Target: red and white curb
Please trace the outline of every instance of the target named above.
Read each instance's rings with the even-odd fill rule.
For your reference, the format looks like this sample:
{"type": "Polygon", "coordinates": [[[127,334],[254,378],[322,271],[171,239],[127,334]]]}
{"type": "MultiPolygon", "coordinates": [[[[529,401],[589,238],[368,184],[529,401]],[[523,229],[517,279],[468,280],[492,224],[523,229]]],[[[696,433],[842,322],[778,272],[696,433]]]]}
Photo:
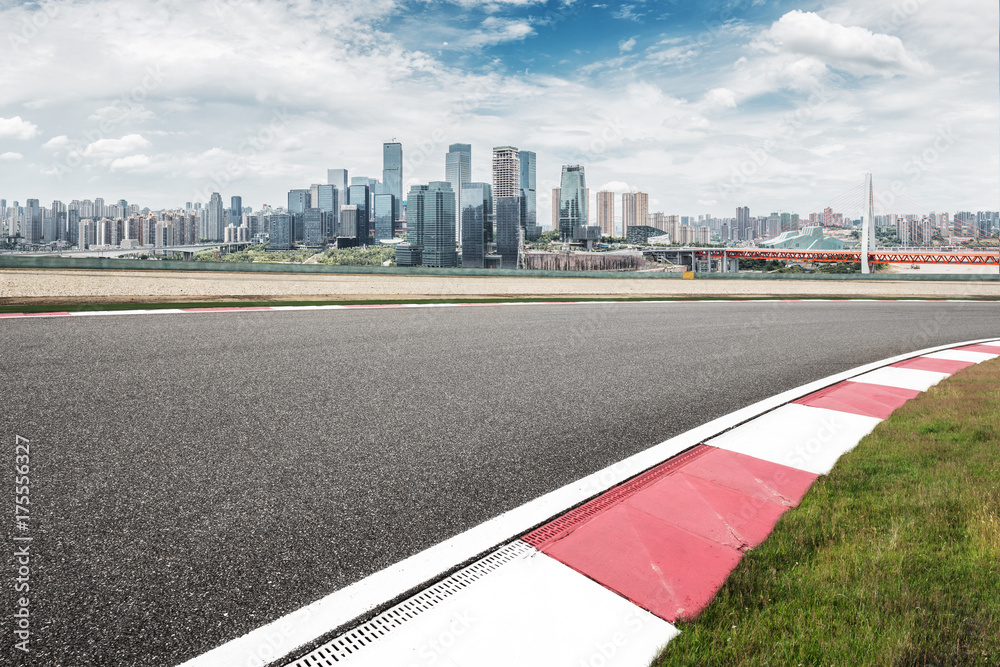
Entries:
{"type": "Polygon", "coordinates": [[[345,665],[491,665],[534,664],[580,666],[647,664],[678,632],[672,622],[693,616],[706,607],[745,552],[763,542],[783,513],[798,504],[813,482],[900,405],[962,368],[1000,356],[1000,340],[986,339],[923,350],[873,363],[793,389],[698,427],[495,518],[185,663],[185,667],[266,665],[336,629],[350,629],[288,665],[299,667],[345,665]],[[400,598],[404,600],[358,626],[351,623],[400,598]],[[442,579],[441,575],[468,561],[473,563],[442,579]]]}
{"type": "Polygon", "coordinates": [[[888,302],[929,303],[1000,303],[996,301],[987,301],[972,299],[883,299],[879,300],[859,298],[853,299],[818,299],[678,299],[660,300],[652,299],[601,301],[509,301],[473,303],[452,303],[340,304],[283,306],[243,306],[146,309],[77,311],[61,311],[30,313],[0,313],[0,319],[40,318],[53,317],[86,317],[116,315],[195,314],[202,313],[268,311],[302,311],[415,308],[437,308],[493,306],[582,305],[617,304],[721,303],[781,303],[790,302],[813,303],[888,302]]]}

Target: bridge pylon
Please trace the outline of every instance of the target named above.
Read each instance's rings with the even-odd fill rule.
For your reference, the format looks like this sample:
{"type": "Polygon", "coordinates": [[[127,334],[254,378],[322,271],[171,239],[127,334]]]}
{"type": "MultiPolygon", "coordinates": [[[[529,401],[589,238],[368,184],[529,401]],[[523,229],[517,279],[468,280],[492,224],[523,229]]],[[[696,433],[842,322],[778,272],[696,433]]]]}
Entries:
{"type": "Polygon", "coordinates": [[[872,177],[871,173],[867,173],[865,180],[864,205],[862,219],[861,242],[860,254],[862,274],[869,274],[872,272],[869,262],[869,253],[873,251],[875,246],[874,219],[874,201],[873,194],[872,177]]]}

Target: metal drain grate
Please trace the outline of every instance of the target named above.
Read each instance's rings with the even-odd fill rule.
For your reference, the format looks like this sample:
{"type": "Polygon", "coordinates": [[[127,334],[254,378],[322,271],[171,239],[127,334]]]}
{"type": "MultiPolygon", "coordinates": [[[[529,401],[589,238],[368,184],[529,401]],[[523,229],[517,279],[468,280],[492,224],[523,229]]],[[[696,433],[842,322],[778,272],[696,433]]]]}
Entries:
{"type": "Polygon", "coordinates": [[[708,445],[700,444],[685,452],[672,458],[618,486],[610,489],[594,499],[520,538],[538,549],[558,540],[580,525],[614,505],[625,500],[647,486],[669,475],[712,450],[708,445]]]}
{"type": "Polygon", "coordinates": [[[513,542],[373,618],[365,623],[337,637],[306,655],[286,665],[286,667],[328,667],[340,663],[366,646],[388,634],[394,629],[405,623],[509,562],[523,555],[533,551],[532,547],[520,540],[513,542]]]}

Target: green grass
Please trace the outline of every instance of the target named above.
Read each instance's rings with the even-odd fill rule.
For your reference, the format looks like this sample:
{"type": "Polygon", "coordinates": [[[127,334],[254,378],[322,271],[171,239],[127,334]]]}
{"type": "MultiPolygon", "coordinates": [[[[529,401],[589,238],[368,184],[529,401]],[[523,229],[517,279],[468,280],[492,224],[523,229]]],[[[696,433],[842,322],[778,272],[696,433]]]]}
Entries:
{"type": "Polygon", "coordinates": [[[669,644],[653,665],[989,665],[1000,663],[1000,359],[967,368],[899,409],[839,462],[829,476],[818,479],[799,507],[786,514],[765,543],[747,555],[700,618],[677,625],[683,633],[669,644]]]}

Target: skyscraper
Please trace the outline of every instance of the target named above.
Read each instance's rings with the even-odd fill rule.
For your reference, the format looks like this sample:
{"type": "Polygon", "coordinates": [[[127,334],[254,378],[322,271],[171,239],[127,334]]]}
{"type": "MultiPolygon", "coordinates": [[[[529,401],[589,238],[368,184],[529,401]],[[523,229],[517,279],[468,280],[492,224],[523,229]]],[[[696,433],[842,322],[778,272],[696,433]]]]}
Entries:
{"type": "Polygon", "coordinates": [[[486,249],[486,245],[492,238],[492,188],[488,183],[468,183],[463,189],[462,198],[462,264],[463,268],[483,268],[486,249]]]}
{"type": "Polygon", "coordinates": [[[517,148],[508,146],[493,148],[493,160],[492,167],[494,200],[503,197],[520,197],[520,186],[521,182],[519,152],[517,148]]]}
{"type": "Polygon", "coordinates": [[[40,207],[38,199],[27,199],[24,211],[24,222],[22,226],[22,233],[25,243],[32,244],[36,244],[40,243],[42,235],[42,211],[40,207]]]}
{"type": "Polygon", "coordinates": [[[407,200],[408,212],[407,216],[408,226],[407,243],[411,246],[422,247],[422,262],[424,266],[445,267],[457,267],[457,255],[455,241],[455,194],[447,181],[436,181],[425,185],[416,185],[411,187],[407,200]],[[413,223],[413,235],[411,238],[410,227],[413,223]]]}
{"type": "Polygon", "coordinates": [[[241,196],[231,196],[230,220],[231,224],[238,226],[242,226],[242,212],[243,214],[242,200],[241,196]]]}
{"type": "Polygon", "coordinates": [[[348,170],[344,169],[328,169],[327,174],[327,184],[335,186],[339,192],[340,206],[347,205],[349,203],[349,177],[348,170]]]}
{"type": "Polygon", "coordinates": [[[225,220],[222,200],[221,196],[218,192],[214,192],[211,196],[206,211],[204,237],[210,241],[218,241],[220,242],[224,240],[224,224],[225,220]]]}
{"type": "Polygon", "coordinates": [[[518,268],[518,257],[521,242],[520,209],[520,198],[516,196],[507,196],[503,197],[495,197],[496,239],[496,249],[502,260],[501,268],[506,268],[514,269],[518,268]]]}
{"type": "Polygon", "coordinates": [[[313,206],[322,210],[326,213],[327,226],[326,235],[332,237],[337,235],[337,230],[339,222],[340,194],[335,185],[329,184],[317,186],[317,196],[316,200],[312,202],[313,206]]]}
{"type": "Polygon", "coordinates": [[[463,187],[471,181],[471,144],[456,143],[449,146],[449,151],[446,155],[445,179],[451,186],[456,195],[456,212],[457,216],[456,241],[460,243],[462,239],[461,222],[461,213],[462,207],[461,198],[463,187]]]}
{"type": "Polygon", "coordinates": [[[353,206],[357,206],[357,233],[358,245],[367,245],[370,241],[370,224],[371,216],[370,193],[370,188],[368,184],[371,180],[364,177],[353,177],[352,183],[349,187],[349,200],[353,206]]]}
{"type": "Polygon", "coordinates": [[[520,204],[520,223],[522,227],[537,225],[536,177],[536,156],[534,152],[521,150],[519,154],[520,180],[519,195],[521,199],[520,204]]]}
{"type": "Polygon", "coordinates": [[[588,208],[587,191],[584,167],[579,165],[563,165],[561,176],[560,190],[559,225],[560,239],[564,242],[572,241],[575,227],[588,225],[588,208]]]}
{"type": "Polygon", "coordinates": [[[374,197],[374,218],[375,240],[377,242],[388,240],[393,238],[393,224],[397,216],[397,199],[395,195],[391,194],[376,194],[374,197]]]}
{"type": "Polygon", "coordinates": [[[614,224],[614,193],[610,191],[599,191],[596,195],[597,218],[596,222],[601,228],[602,235],[612,237],[615,235],[614,224]]]}
{"type": "Polygon", "coordinates": [[[302,241],[304,238],[304,216],[305,210],[312,207],[311,196],[311,189],[293,189],[288,192],[287,210],[292,219],[292,241],[302,241]]]}
{"type": "Polygon", "coordinates": [[[623,193],[622,198],[622,206],[623,236],[627,234],[627,226],[648,225],[648,194],[641,192],[635,192],[633,193],[623,193]]]}
{"type": "Polygon", "coordinates": [[[383,176],[382,181],[384,185],[385,192],[394,196],[397,202],[402,201],[402,196],[403,178],[402,169],[403,161],[401,144],[397,142],[388,142],[383,144],[383,176]]]}

